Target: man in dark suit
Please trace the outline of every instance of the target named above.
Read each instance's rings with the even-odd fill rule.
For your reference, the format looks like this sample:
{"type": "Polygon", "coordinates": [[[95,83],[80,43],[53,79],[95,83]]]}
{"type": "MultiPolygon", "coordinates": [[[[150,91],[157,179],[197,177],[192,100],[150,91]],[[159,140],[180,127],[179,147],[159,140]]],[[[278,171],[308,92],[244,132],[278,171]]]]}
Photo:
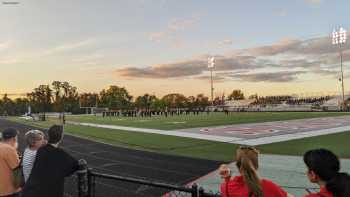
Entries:
{"type": "Polygon", "coordinates": [[[58,125],[54,125],[49,129],[48,134],[48,144],[40,148],[37,152],[37,154],[31,174],[23,190],[22,197],[63,197],[64,189],[64,178],[73,174],[78,168],[78,161],[65,151],[58,147],[63,138],[63,127],[58,125]]]}

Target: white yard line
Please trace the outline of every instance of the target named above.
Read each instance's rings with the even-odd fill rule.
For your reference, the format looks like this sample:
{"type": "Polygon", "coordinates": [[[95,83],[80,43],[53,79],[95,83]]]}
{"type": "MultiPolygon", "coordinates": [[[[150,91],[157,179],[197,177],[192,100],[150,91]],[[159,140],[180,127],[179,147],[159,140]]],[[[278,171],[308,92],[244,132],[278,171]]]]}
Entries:
{"type": "Polygon", "coordinates": [[[301,132],[290,134],[284,134],[272,136],[263,137],[251,139],[247,139],[241,138],[213,135],[194,133],[189,132],[191,131],[170,131],[154,129],[140,128],[122,126],[110,125],[97,124],[91,123],[77,122],[67,121],[68,124],[78,125],[85,126],[118,130],[137,132],[158,134],[172,136],[182,137],[198,139],[206,140],[210,141],[223,142],[235,144],[250,145],[254,146],[258,145],[269,144],[273,143],[305,138],[323,135],[338,133],[346,131],[350,131],[350,126],[346,126],[326,129],[322,129],[310,131],[301,132]]]}
{"type": "Polygon", "coordinates": [[[213,141],[231,143],[229,142],[242,140],[244,139],[233,137],[218,136],[212,135],[200,134],[187,132],[175,131],[169,131],[153,129],[140,128],[130,127],[111,125],[107,125],[90,123],[76,122],[68,121],[65,123],[76,125],[93,127],[110,129],[128,131],[157,134],[173,136],[191,138],[206,140],[213,141]]]}
{"type": "Polygon", "coordinates": [[[330,134],[339,133],[346,131],[350,131],[350,126],[345,126],[343,127],[331,128],[327,129],[323,129],[311,131],[301,132],[297,133],[280,135],[264,137],[253,139],[248,139],[234,142],[238,144],[257,146],[256,145],[270,144],[271,143],[287,141],[297,139],[302,139],[304,138],[317,136],[330,134]]]}

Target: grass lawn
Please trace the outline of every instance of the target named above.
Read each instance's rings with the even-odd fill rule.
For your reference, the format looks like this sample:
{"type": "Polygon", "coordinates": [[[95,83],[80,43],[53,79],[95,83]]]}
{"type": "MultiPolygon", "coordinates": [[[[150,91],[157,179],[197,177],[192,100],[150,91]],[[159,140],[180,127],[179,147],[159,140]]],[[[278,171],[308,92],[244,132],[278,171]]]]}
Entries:
{"type": "Polygon", "coordinates": [[[326,148],[331,150],[339,156],[343,158],[350,158],[350,150],[349,146],[350,138],[350,131],[345,132],[341,133],[319,136],[313,137],[295,140],[264,145],[259,146],[259,149],[264,153],[278,154],[285,155],[303,155],[304,152],[311,149],[320,148],[326,148]]]}
{"type": "MultiPolygon", "coordinates": [[[[89,127],[84,126],[66,125],[65,130],[69,134],[86,138],[96,141],[111,144],[117,146],[141,150],[151,151],[166,154],[170,154],[190,157],[224,161],[228,161],[233,160],[235,151],[238,145],[226,143],[214,142],[210,141],[187,138],[154,134],[143,133],[123,131],[89,127]]],[[[289,155],[301,155],[307,150],[315,148],[327,148],[332,150],[341,157],[346,158],[350,158],[350,151],[349,146],[350,132],[345,132],[343,133],[333,134],[308,138],[258,146],[258,148],[263,153],[289,155]]],[[[56,122],[55,121],[35,122],[14,117],[8,119],[20,123],[42,128],[47,128],[56,122]]]]}
{"type": "Polygon", "coordinates": [[[73,116],[67,116],[66,121],[84,122],[124,126],[169,130],[182,129],[189,128],[213,126],[248,123],[253,123],[273,121],[279,121],[295,119],[314,118],[318,117],[335,116],[350,115],[350,112],[231,112],[228,116],[223,113],[211,113],[208,115],[205,113],[199,115],[195,115],[169,116],[167,118],[163,117],[142,118],[140,117],[135,118],[125,117],[106,117],[89,115],[73,116]]]}

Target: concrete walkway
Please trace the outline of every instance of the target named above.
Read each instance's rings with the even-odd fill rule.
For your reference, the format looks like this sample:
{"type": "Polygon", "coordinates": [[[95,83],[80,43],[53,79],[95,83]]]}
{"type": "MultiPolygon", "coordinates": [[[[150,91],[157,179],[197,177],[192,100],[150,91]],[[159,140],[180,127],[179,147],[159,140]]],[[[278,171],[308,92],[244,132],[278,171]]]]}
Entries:
{"type": "MultiPolygon", "coordinates": [[[[262,154],[259,157],[259,161],[260,167],[259,171],[262,177],[269,179],[279,185],[285,190],[290,193],[298,197],[304,196],[308,192],[306,192],[305,188],[314,188],[317,190],[317,185],[311,184],[308,180],[305,174],[306,169],[302,159],[302,157],[294,156],[267,155],[262,154]]],[[[212,191],[215,193],[219,191],[219,186],[222,181],[219,175],[217,169],[207,175],[200,178],[188,184],[190,185],[195,182],[196,183],[207,191],[212,191]]],[[[341,171],[350,173],[350,159],[341,159],[341,171]]],[[[235,176],[239,174],[234,162],[228,165],[232,171],[232,174],[235,176]]]]}

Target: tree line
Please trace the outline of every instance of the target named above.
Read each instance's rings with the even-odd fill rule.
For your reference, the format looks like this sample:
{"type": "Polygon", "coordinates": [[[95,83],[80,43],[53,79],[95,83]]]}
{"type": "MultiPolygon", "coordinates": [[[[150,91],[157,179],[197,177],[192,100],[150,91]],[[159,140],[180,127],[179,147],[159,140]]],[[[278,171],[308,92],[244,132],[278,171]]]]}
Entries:
{"type": "MultiPolygon", "coordinates": [[[[212,104],[208,97],[203,94],[199,94],[195,96],[188,96],[178,93],[171,93],[159,98],[151,94],[145,94],[134,98],[127,90],[126,88],[112,85],[107,88],[102,90],[98,93],[83,93],[79,94],[76,87],[67,82],[54,81],[49,85],[40,85],[31,92],[24,98],[19,98],[11,99],[5,94],[0,100],[0,115],[19,115],[27,113],[29,105],[32,113],[49,112],[70,112],[74,114],[84,113],[86,108],[92,107],[105,108],[112,110],[128,110],[161,111],[166,109],[185,108],[191,110],[203,110],[212,104]]],[[[234,90],[228,95],[227,100],[234,100],[244,99],[244,93],[240,90],[234,90]]],[[[213,105],[223,105],[226,98],[224,95],[220,97],[216,97],[213,101],[213,105]]]]}

